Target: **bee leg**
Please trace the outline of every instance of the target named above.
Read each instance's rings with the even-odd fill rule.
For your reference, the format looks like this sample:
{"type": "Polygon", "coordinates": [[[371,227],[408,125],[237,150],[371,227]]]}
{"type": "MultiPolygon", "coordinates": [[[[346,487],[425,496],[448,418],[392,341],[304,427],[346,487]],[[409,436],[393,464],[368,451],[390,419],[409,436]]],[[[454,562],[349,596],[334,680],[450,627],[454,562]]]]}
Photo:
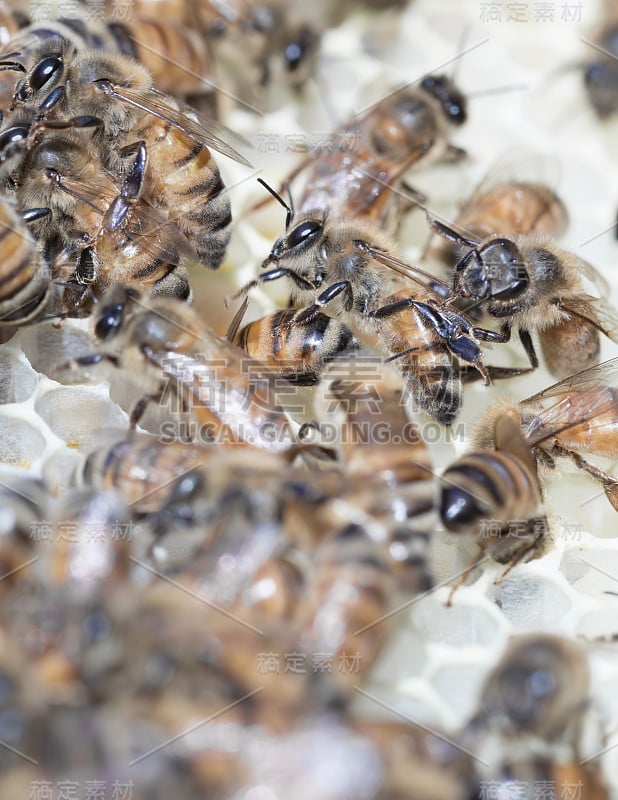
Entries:
{"type": "Polygon", "coordinates": [[[483,328],[475,327],[471,329],[472,334],[479,340],[497,343],[506,343],[510,341],[511,337],[511,329],[507,322],[502,328],[500,332],[488,330],[483,328]]]}
{"type": "Polygon", "coordinates": [[[475,250],[477,244],[476,242],[466,238],[460,233],[445,223],[441,222],[434,217],[426,210],[426,216],[429,224],[433,231],[442,237],[452,242],[464,245],[475,250]]]}
{"type": "Polygon", "coordinates": [[[142,187],[147,159],[147,153],[145,143],[141,140],[137,145],[135,160],[129,173],[123,183],[119,194],[110,205],[103,218],[102,225],[104,229],[111,232],[115,231],[122,225],[133,205],[132,201],[138,197],[142,187]]]}
{"type": "Polygon", "coordinates": [[[451,163],[455,164],[467,158],[468,154],[466,150],[450,143],[447,147],[446,152],[442,160],[446,163],[451,163]]]}
{"type": "Polygon", "coordinates": [[[547,521],[546,516],[529,520],[523,533],[518,532],[514,535],[518,537],[526,537],[530,534],[532,539],[528,545],[521,548],[511,559],[508,565],[501,575],[494,581],[494,585],[500,585],[509,573],[531,553],[537,549],[547,530],[547,521]]]}
{"type": "Polygon", "coordinates": [[[103,353],[95,353],[77,357],[76,357],[60,367],[60,370],[72,370],[79,367],[96,365],[104,361],[107,361],[117,368],[121,366],[119,357],[111,354],[103,353]]]}
{"type": "Polygon", "coordinates": [[[25,210],[21,212],[21,216],[24,222],[30,223],[51,215],[51,209],[42,207],[40,208],[33,208],[25,210]]]}
{"type": "Polygon", "coordinates": [[[518,332],[520,340],[530,361],[531,367],[531,371],[537,369],[539,365],[538,356],[537,356],[532,338],[528,330],[520,328],[518,332]]]}
{"type": "MultiPolygon", "coordinates": [[[[485,368],[491,380],[501,380],[527,374],[533,371],[533,367],[519,368],[514,368],[502,367],[491,365],[486,365],[485,368]]],[[[462,366],[460,369],[460,377],[464,383],[470,383],[477,380],[482,376],[475,366],[462,366]]]]}
{"type": "Polygon", "coordinates": [[[610,473],[591,463],[575,452],[560,445],[554,445],[551,452],[556,455],[570,458],[578,468],[585,472],[602,484],[609,501],[616,510],[618,510],[618,478],[610,473]]]}
{"type": "Polygon", "coordinates": [[[28,136],[28,144],[32,146],[39,132],[46,130],[94,129],[103,128],[104,124],[103,120],[98,117],[87,115],[82,115],[73,117],[67,120],[40,120],[34,123],[28,136]]]}
{"type": "Polygon", "coordinates": [[[353,294],[351,284],[347,281],[343,281],[331,285],[318,296],[313,304],[302,311],[297,318],[297,323],[302,324],[308,321],[318,313],[320,309],[344,292],[346,296],[344,300],[344,306],[346,310],[351,310],[353,302],[353,294]]]}
{"type": "Polygon", "coordinates": [[[451,607],[455,593],[464,584],[470,574],[480,562],[478,556],[476,555],[471,558],[461,574],[459,575],[457,580],[450,592],[446,603],[446,607],[451,607]]]}
{"type": "Polygon", "coordinates": [[[409,208],[412,208],[416,206],[422,205],[427,202],[427,196],[413,187],[412,185],[405,181],[401,181],[400,185],[402,189],[409,196],[408,200],[409,208]]]}
{"type": "Polygon", "coordinates": [[[226,300],[226,304],[233,300],[243,297],[250,291],[263,283],[277,280],[283,277],[289,277],[301,290],[310,291],[315,289],[314,285],[298,274],[293,271],[286,268],[277,268],[264,273],[259,277],[248,283],[232,296],[226,300]]]}
{"type": "Polygon", "coordinates": [[[131,411],[129,423],[131,431],[135,430],[138,423],[143,416],[148,406],[152,403],[158,403],[163,397],[164,390],[163,390],[156,393],[146,394],[139,399],[131,411]]]}

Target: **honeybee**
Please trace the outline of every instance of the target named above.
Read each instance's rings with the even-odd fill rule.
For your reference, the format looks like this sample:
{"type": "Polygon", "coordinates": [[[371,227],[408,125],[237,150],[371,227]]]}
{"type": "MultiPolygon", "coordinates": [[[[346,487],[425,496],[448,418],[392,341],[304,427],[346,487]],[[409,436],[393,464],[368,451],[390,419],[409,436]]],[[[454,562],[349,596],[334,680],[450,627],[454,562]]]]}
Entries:
{"type": "Polygon", "coordinates": [[[481,239],[459,231],[429,216],[431,228],[450,242],[466,247],[466,253],[455,266],[454,294],[456,298],[469,298],[473,304],[494,318],[503,321],[503,341],[509,341],[512,327],[517,330],[533,369],[539,365],[530,331],[538,331],[548,368],[556,377],[564,377],[571,372],[574,359],[588,367],[597,362],[600,349],[599,331],[618,342],[618,314],[605,298],[609,292],[609,286],[595,268],[572,253],[557,247],[552,241],[536,237],[492,235],[481,239]],[[584,280],[591,282],[602,296],[595,297],[587,293],[584,280]]]}
{"type": "Polygon", "coordinates": [[[0,323],[5,324],[25,324],[41,315],[47,306],[51,286],[50,273],[50,266],[43,252],[43,248],[36,242],[23,219],[8,202],[4,201],[0,203],[0,251],[2,255],[2,268],[0,272],[0,323]]]}
{"type": "MultiPolygon", "coordinates": [[[[558,238],[565,234],[569,221],[568,212],[562,200],[549,186],[555,181],[555,175],[551,174],[547,161],[541,162],[531,153],[524,152],[502,161],[491,169],[468,198],[462,203],[454,224],[457,229],[482,239],[498,234],[507,237],[519,235],[533,235],[558,238]]],[[[460,259],[466,255],[466,248],[441,237],[436,243],[436,255],[447,265],[449,278],[460,259]]]]}
{"type": "Polygon", "coordinates": [[[492,420],[507,414],[519,425],[528,446],[535,455],[540,468],[553,467],[556,458],[567,457],[577,466],[601,483],[611,504],[618,510],[618,478],[586,460],[583,456],[588,453],[612,459],[618,458],[618,414],[616,401],[618,386],[618,358],[614,358],[577,373],[518,403],[502,402],[489,410],[477,425],[476,440],[481,447],[491,446],[492,420]]]}
{"type": "Polygon", "coordinates": [[[335,131],[332,137],[337,143],[336,147],[319,151],[301,163],[288,178],[288,182],[305,169],[309,170],[297,209],[298,217],[323,215],[370,224],[378,231],[391,235],[395,233],[405,211],[424,197],[406,184],[402,176],[413,166],[431,163],[446,157],[459,158],[464,152],[450,144],[448,136],[451,126],[461,126],[466,120],[466,102],[464,96],[447,76],[426,76],[418,86],[399,88],[335,131]]]}
{"type": "Polygon", "coordinates": [[[186,3],[179,3],[172,0],[164,3],[147,0],[129,0],[119,3],[107,0],[109,14],[122,20],[145,19],[150,20],[162,13],[168,19],[196,31],[207,48],[212,51],[217,70],[225,80],[230,81],[235,92],[253,103],[262,90],[274,82],[281,82],[293,88],[301,86],[311,74],[319,48],[319,34],[312,24],[299,19],[290,4],[279,0],[226,0],[225,4],[214,0],[198,0],[186,3]]]}
{"type": "Polygon", "coordinates": [[[605,19],[604,26],[596,38],[595,47],[595,60],[589,62],[585,67],[583,75],[585,87],[590,101],[600,119],[605,119],[618,111],[618,65],[616,59],[618,55],[618,11],[613,0],[606,0],[605,19]]]}
{"type": "MultiPolygon", "coordinates": [[[[365,539],[378,544],[385,549],[391,569],[403,591],[412,593],[429,589],[432,582],[426,551],[430,534],[434,526],[434,493],[433,471],[429,451],[418,429],[410,422],[405,403],[405,387],[400,377],[388,368],[375,362],[363,365],[363,359],[348,355],[330,366],[316,394],[318,427],[329,427],[329,439],[340,453],[342,474],[341,485],[329,495],[327,489],[321,488],[320,502],[316,502],[311,519],[317,521],[324,541],[341,537],[342,541],[356,542],[357,549],[365,539]]],[[[301,513],[299,522],[293,526],[296,531],[302,530],[302,519],[307,517],[301,513]]],[[[334,477],[329,471],[327,480],[336,485],[334,477]]]]}
{"type": "Polygon", "coordinates": [[[76,265],[73,281],[89,285],[96,293],[116,282],[134,286],[147,293],[171,295],[186,298],[190,291],[186,269],[180,259],[189,260],[192,252],[190,244],[171,221],[150,206],[140,197],[147,157],[145,146],[141,144],[127,175],[120,186],[98,159],[92,156],[83,138],[84,132],[74,133],[69,131],[61,135],[48,135],[27,154],[22,169],[24,176],[18,195],[19,206],[25,210],[36,200],[50,211],[39,224],[39,238],[46,242],[59,236],[64,246],[76,252],[76,265]]]}
{"type": "MultiPolygon", "coordinates": [[[[487,552],[496,562],[509,565],[503,577],[521,560],[534,555],[540,549],[546,529],[546,522],[542,514],[542,494],[535,460],[528,443],[516,422],[507,414],[495,416],[493,427],[493,449],[473,450],[457,459],[447,467],[440,480],[439,512],[443,524],[448,531],[455,534],[471,534],[483,552],[487,552]]],[[[454,588],[447,603],[452,601],[454,588]]]]}
{"type": "MultiPolygon", "coordinates": [[[[312,565],[303,581],[302,562],[291,557],[278,561],[275,574],[285,573],[290,593],[301,597],[297,618],[302,629],[301,644],[312,652],[327,654],[337,663],[336,680],[345,692],[369,673],[391,632],[390,613],[401,596],[409,597],[427,590],[433,585],[427,550],[433,526],[434,490],[429,452],[417,429],[410,423],[403,403],[401,379],[387,368],[369,381],[358,374],[361,367],[352,356],[330,365],[318,391],[318,427],[324,435],[332,426],[328,441],[335,439],[343,461],[340,472],[311,473],[304,478],[304,487],[295,496],[289,473],[283,478],[287,494],[284,516],[288,538],[299,551],[312,554],[312,565]]],[[[282,612],[290,603],[281,604],[282,612]]]]}
{"type": "Polygon", "coordinates": [[[131,426],[135,426],[150,402],[163,396],[170,388],[190,411],[199,424],[199,430],[193,437],[204,441],[223,440],[230,444],[247,443],[275,451],[286,450],[294,445],[295,439],[288,417],[276,401],[277,393],[274,380],[263,372],[261,366],[228,341],[217,336],[202,322],[196,311],[171,298],[159,298],[147,303],[133,290],[118,285],[108,292],[94,315],[94,333],[97,340],[108,348],[104,351],[75,359],[70,366],[87,366],[106,361],[139,374],[144,372],[144,387],[147,392],[135,406],[131,414],[131,426]]]}
{"type": "Polygon", "coordinates": [[[587,660],[579,646],[567,639],[557,636],[537,633],[512,637],[504,654],[487,679],[481,692],[479,709],[468,727],[471,732],[482,731],[495,735],[500,733],[508,737],[536,736],[547,742],[565,742],[577,748],[583,717],[589,702],[589,670],[587,660]]]}
{"type": "Polygon", "coordinates": [[[381,344],[404,366],[400,369],[410,380],[411,391],[423,408],[445,424],[450,424],[457,415],[461,401],[459,378],[454,365],[454,357],[467,362],[480,372],[488,384],[491,376],[484,366],[478,340],[503,341],[504,335],[474,326],[463,314],[445,307],[440,297],[429,288],[404,281],[413,270],[390,254],[391,241],[367,224],[306,215],[294,220],[294,211],[278,198],[288,211],[286,233],[275,242],[262,267],[275,266],[241,289],[236,296],[246,295],[255,286],[285,277],[291,281],[291,305],[307,307],[294,320],[302,324],[327,305],[332,315],[353,329],[377,334],[381,344]],[[431,376],[431,380],[423,380],[426,374],[431,376]],[[450,385],[457,382],[455,391],[450,385]]]}
{"type": "Polygon", "coordinates": [[[48,317],[80,316],[88,312],[89,304],[84,287],[70,280],[75,268],[75,259],[70,251],[47,248],[31,234],[29,226],[48,215],[48,209],[33,208],[18,214],[12,203],[5,200],[0,203],[0,261],[0,327],[27,325],[48,317]]]}
{"type": "Polygon", "coordinates": [[[251,357],[297,385],[310,385],[317,382],[325,365],[339,354],[359,346],[350,329],[338,321],[319,312],[302,323],[297,323],[297,318],[303,312],[290,309],[276,311],[240,327],[246,308],[244,302],[229,328],[227,337],[251,357]]]}
{"type": "MultiPolygon", "coordinates": [[[[152,79],[145,68],[128,58],[95,52],[77,53],[70,42],[53,38],[27,54],[26,64],[16,61],[8,68],[25,70],[25,75],[18,82],[15,94],[16,111],[20,113],[17,126],[12,116],[5,121],[0,137],[6,172],[16,171],[10,153],[23,153],[40,127],[94,127],[93,144],[102,154],[104,165],[114,176],[126,172],[127,159],[135,158],[144,147],[146,158],[143,168],[142,198],[173,221],[190,242],[202,263],[214,268],[220,266],[230,234],[231,217],[229,200],[214,160],[206,144],[245,164],[249,163],[221,139],[206,129],[189,110],[180,109],[177,101],[152,89],[152,79]],[[24,124],[24,116],[30,117],[30,126],[24,124]]],[[[19,167],[23,165],[23,157],[18,159],[17,180],[19,184],[19,167]]]]}
{"type": "Polygon", "coordinates": [[[103,491],[117,490],[135,513],[147,513],[159,510],[169,498],[176,480],[209,462],[215,454],[215,449],[180,441],[164,442],[150,435],[133,433],[128,437],[124,434],[109,443],[102,444],[89,453],[76,475],[76,482],[103,491]]]}
{"type": "MultiPolygon", "coordinates": [[[[211,91],[212,61],[208,48],[197,32],[186,25],[176,24],[170,20],[164,24],[153,18],[98,23],[77,18],[64,18],[43,23],[29,21],[18,14],[14,24],[20,22],[19,28],[15,29],[11,38],[1,42],[8,50],[24,52],[33,49],[43,41],[52,38],[69,41],[80,50],[97,50],[127,56],[140,62],[150,71],[159,90],[183,96],[211,91]]],[[[4,82],[0,94],[0,108],[7,110],[14,92],[15,80],[4,82]]]]}

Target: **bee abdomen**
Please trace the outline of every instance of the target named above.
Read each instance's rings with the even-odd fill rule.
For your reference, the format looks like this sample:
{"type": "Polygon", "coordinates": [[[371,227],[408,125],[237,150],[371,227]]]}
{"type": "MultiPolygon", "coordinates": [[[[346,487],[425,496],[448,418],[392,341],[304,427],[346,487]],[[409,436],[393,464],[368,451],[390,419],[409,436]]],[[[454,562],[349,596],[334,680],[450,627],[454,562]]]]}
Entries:
{"type": "Polygon", "coordinates": [[[513,521],[530,519],[534,514],[540,502],[538,486],[526,467],[514,456],[494,451],[477,451],[469,454],[454,462],[444,473],[441,480],[440,499],[440,513],[443,524],[449,530],[455,532],[477,532],[482,520],[491,520],[501,529],[513,521]]]}
{"type": "Polygon", "coordinates": [[[51,279],[47,273],[46,264],[41,253],[26,227],[18,216],[5,204],[0,204],[0,321],[16,324],[30,320],[38,314],[48,295],[51,279]]]}
{"type": "Polygon", "coordinates": [[[201,261],[211,268],[216,269],[222,263],[231,234],[232,218],[229,196],[224,190],[224,184],[212,158],[210,162],[211,176],[191,186],[175,193],[182,207],[186,206],[186,212],[177,218],[177,222],[189,240],[194,246],[201,261]]]}
{"type": "Polygon", "coordinates": [[[446,425],[452,424],[457,416],[463,400],[463,390],[458,371],[451,358],[445,354],[441,364],[436,364],[438,357],[432,358],[433,364],[427,370],[421,369],[407,374],[407,382],[415,401],[423,409],[440,422],[446,425]]]}

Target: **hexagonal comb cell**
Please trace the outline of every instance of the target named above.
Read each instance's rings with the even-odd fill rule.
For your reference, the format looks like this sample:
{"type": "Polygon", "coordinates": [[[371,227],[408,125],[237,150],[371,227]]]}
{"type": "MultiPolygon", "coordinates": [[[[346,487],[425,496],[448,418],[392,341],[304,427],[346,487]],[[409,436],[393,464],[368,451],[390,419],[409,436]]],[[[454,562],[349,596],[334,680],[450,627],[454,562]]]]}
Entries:
{"type": "Polygon", "coordinates": [[[102,428],[126,426],[126,418],[120,409],[99,389],[88,389],[80,387],[52,389],[36,401],[35,410],[47,424],[53,432],[70,447],[84,450],[94,445],[97,440],[96,433],[102,428]]]}
{"type": "Polygon", "coordinates": [[[34,427],[24,420],[2,415],[0,419],[0,462],[20,467],[27,468],[43,454],[46,446],[46,441],[43,435],[34,427]]]}
{"type": "Polygon", "coordinates": [[[16,351],[9,349],[0,352],[0,404],[18,403],[26,401],[35,390],[38,380],[37,375],[28,364],[20,360],[16,351]]]}

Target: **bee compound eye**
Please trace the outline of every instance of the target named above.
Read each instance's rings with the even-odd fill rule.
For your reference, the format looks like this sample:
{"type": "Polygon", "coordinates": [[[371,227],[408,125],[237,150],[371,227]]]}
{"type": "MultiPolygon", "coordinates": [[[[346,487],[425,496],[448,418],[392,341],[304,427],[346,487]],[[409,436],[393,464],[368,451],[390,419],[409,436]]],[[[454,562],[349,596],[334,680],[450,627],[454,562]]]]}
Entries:
{"type": "Polygon", "coordinates": [[[28,131],[26,127],[17,126],[8,129],[1,134],[0,135],[0,155],[4,153],[7,148],[16,143],[25,140],[28,135],[28,131]]]}
{"type": "Polygon", "coordinates": [[[287,238],[287,243],[289,248],[295,248],[305,243],[316,235],[322,231],[322,224],[314,220],[310,220],[300,224],[290,232],[287,238]]]}
{"type": "Polygon", "coordinates": [[[95,335],[100,339],[105,340],[113,337],[121,326],[124,312],[124,304],[115,304],[117,305],[106,306],[101,313],[95,327],[95,335]]]}
{"type": "Polygon", "coordinates": [[[38,92],[42,88],[53,78],[61,74],[63,70],[63,60],[58,56],[54,55],[46,58],[39,62],[32,72],[29,83],[31,88],[34,92],[38,92]]]}

